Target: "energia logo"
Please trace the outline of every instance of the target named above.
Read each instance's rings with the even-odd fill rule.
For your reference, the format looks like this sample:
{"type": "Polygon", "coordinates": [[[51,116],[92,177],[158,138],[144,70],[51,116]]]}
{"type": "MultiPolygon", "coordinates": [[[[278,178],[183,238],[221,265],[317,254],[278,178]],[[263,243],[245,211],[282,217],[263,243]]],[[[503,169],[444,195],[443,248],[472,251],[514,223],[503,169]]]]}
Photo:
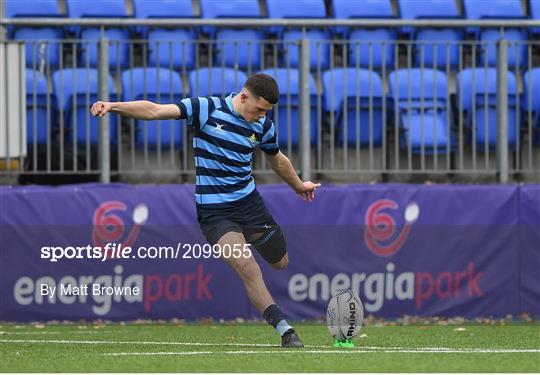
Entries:
{"type": "Polygon", "coordinates": [[[411,229],[411,225],[416,221],[419,215],[419,206],[414,202],[409,203],[406,208],[404,214],[405,221],[400,232],[396,235],[396,222],[393,216],[392,216],[384,210],[398,210],[399,206],[397,202],[387,199],[380,199],[371,204],[366,211],[364,221],[365,225],[364,234],[364,240],[367,246],[375,255],[383,257],[388,257],[396,253],[403,246],[409,235],[411,229]]]}
{"type": "Polygon", "coordinates": [[[148,218],[148,209],[146,205],[141,203],[136,206],[132,214],[132,219],[134,224],[123,241],[124,233],[126,227],[124,221],[121,217],[114,213],[114,211],[126,211],[127,207],[123,202],[117,201],[106,201],[99,206],[95,211],[93,217],[93,226],[92,241],[94,246],[104,248],[107,243],[121,243],[125,247],[130,247],[135,241],[139,234],[140,226],[144,224],[148,218]]]}

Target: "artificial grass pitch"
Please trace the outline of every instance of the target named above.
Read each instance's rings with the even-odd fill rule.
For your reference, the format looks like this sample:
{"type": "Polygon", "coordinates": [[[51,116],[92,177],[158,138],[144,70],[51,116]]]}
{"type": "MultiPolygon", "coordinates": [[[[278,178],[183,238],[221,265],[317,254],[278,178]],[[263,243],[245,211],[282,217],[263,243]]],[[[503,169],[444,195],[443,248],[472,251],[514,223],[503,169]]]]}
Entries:
{"type": "Polygon", "coordinates": [[[243,325],[147,324],[102,324],[42,325],[0,324],[0,372],[7,372],[540,372],[540,325],[534,322],[502,325],[452,325],[366,326],[360,332],[361,337],[354,339],[355,348],[335,348],[324,324],[298,324],[295,328],[306,345],[304,349],[284,349],[279,346],[279,337],[271,327],[261,324],[243,325]]]}

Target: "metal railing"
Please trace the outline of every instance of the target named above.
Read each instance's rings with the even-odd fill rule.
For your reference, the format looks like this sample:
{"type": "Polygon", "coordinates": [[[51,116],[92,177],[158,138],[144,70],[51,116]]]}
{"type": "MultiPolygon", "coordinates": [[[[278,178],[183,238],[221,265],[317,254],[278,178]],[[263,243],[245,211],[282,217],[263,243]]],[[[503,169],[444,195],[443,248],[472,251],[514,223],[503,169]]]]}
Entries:
{"type": "MultiPolygon", "coordinates": [[[[135,176],[150,179],[171,175],[189,179],[195,171],[190,144],[191,131],[183,121],[155,123],[124,119],[117,115],[101,118],[98,126],[88,113],[89,106],[96,98],[118,100],[149,99],[164,103],[203,93],[221,96],[240,88],[246,75],[265,70],[277,76],[283,71],[286,78],[280,87],[282,96],[272,113],[279,134],[281,150],[290,156],[304,179],[314,174],[340,178],[387,179],[395,176],[417,174],[425,176],[438,175],[455,178],[480,175],[495,176],[501,182],[524,177],[540,181],[540,140],[537,110],[532,107],[533,85],[525,86],[524,73],[540,65],[540,42],[533,40],[516,42],[504,38],[506,28],[540,26],[540,22],[527,20],[483,21],[447,20],[208,20],[182,19],[166,20],[48,19],[2,19],[1,26],[99,26],[103,38],[91,41],[78,39],[2,41],[1,48],[7,51],[7,44],[23,44],[27,49],[18,48],[19,58],[31,72],[27,77],[26,107],[27,127],[20,126],[19,138],[11,133],[0,141],[7,145],[26,136],[27,152],[16,157],[4,155],[7,166],[13,158],[19,161],[18,168],[0,173],[98,175],[104,183],[112,178],[135,176]],[[190,27],[203,25],[261,28],[271,26],[303,27],[301,37],[293,40],[271,39],[221,41],[217,39],[106,40],[105,29],[114,26],[190,27]],[[337,27],[449,27],[461,30],[465,27],[498,28],[503,32],[500,40],[491,42],[434,40],[416,41],[395,39],[354,41],[334,38],[327,40],[310,39],[309,27],[337,27]],[[202,68],[217,68],[218,90],[211,90],[216,83],[202,80],[202,68]],[[71,86],[81,85],[74,69],[81,69],[84,88],[70,99],[62,99],[71,86]],[[133,92],[136,78],[142,78],[142,91],[138,97],[133,92]],[[91,87],[90,72],[97,73],[97,89],[91,87]],[[495,72],[495,89],[491,89],[493,68],[495,72]],[[466,70],[473,85],[463,78],[466,70]],[[462,97],[470,90],[469,103],[462,97]],[[97,56],[90,51],[99,45],[97,56]],[[224,86],[230,80],[234,90],[224,86]],[[155,86],[163,79],[169,84],[155,86]]],[[[261,176],[269,173],[263,153],[256,153],[253,171],[261,176]]]]}

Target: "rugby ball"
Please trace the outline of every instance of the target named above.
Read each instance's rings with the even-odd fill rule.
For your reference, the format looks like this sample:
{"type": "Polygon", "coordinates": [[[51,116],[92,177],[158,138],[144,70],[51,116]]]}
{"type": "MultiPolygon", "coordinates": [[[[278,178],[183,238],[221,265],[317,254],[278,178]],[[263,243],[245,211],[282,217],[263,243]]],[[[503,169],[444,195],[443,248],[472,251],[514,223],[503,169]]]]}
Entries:
{"type": "Polygon", "coordinates": [[[327,312],[327,324],[331,335],[335,340],[342,341],[349,340],[355,337],[360,330],[363,323],[364,315],[363,306],[358,296],[351,290],[340,290],[332,298],[329,302],[327,312]]]}

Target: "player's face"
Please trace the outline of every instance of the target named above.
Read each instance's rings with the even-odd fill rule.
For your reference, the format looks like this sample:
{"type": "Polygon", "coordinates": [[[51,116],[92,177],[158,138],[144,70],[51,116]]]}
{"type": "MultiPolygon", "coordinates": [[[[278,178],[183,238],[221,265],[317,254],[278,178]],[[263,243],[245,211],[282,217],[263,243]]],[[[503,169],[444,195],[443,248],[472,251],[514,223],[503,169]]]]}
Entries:
{"type": "Polygon", "coordinates": [[[243,105],[243,111],[242,115],[246,121],[251,122],[255,122],[266,116],[266,113],[272,109],[272,105],[268,101],[261,97],[257,97],[249,92],[242,92],[241,95],[241,101],[243,105]]]}

